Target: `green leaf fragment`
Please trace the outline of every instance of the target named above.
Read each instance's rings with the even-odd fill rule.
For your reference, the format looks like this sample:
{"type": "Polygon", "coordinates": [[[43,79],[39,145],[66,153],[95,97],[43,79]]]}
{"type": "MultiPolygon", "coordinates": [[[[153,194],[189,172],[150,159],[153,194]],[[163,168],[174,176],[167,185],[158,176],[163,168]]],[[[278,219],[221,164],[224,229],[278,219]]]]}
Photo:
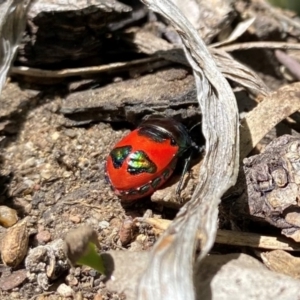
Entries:
{"type": "Polygon", "coordinates": [[[97,248],[95,244],[91,242],[89,242],[84,253],[76,262],[77,264],[81,265],[85,265],[90,267],[102,274],[105,274],[105,269],[103,263],[102,257],[97,252],[97,248]]]}

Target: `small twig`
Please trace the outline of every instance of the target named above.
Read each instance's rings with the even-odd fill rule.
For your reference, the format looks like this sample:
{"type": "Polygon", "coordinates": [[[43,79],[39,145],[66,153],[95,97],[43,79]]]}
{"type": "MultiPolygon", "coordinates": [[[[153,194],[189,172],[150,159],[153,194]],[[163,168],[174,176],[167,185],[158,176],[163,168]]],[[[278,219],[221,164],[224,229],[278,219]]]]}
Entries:
{"type": "Polygon", "coordinates": [[[300,44],[298,43],[275,42],[246,42],[244,43],[238,43],[226,46],[220,47],[217,49],[221,49],[227,52],[231,52],[241,50],[247,50],[257,48],[277,49],[294,50],[300,50],[300,44]]]}
{"type": "Polygon", "coordinates": [[[161,58],[155,57],[150,57],[148,58],[140,59],[127,62],[121,62],[113,63],[105,65],[89,67],[79,68],[75,68],[59,70],[46,70],[34,68],[24,67],[26,66],[12,67],[10,72],[15,75],[16,74],[24,75],[28,76],[50,78],[62,78],[74,76],[78,76],[87,75],[106,72],[110,72],[131,67],[138,65],[150,63],[155,62],[161,60],[161,58]]]}
{"type": "Polygon", "coordinates": [[[300,247],[299,243],[294,242],[291,240],[285,238],[273,236],[265,236],[258,234],[246,232],[242,232],[225,230],[218,230],[217,232],[216,243],[231,245],[238,246],[246,246],[256,248],[279,250],[296,251],[300,251],[300,247]]]}
{"type": "MultiPolygon", "coordinates": [[[[293,241],[289,239],[280,237],[272,236],[265,236],[258,234],[247,232],[242,232],[226,230],[222,230],[218,229],[215,243],[237,246],[246,246],[254,248],[270,249],[275,250],[300,251],[300,244],[293,241]]],[[[162,231],[166,230],[171,222],[170,220],[149,218],[144,219],[139,217],[138,221],[147,223],[153,226],[153,227],[162,231]]]]}

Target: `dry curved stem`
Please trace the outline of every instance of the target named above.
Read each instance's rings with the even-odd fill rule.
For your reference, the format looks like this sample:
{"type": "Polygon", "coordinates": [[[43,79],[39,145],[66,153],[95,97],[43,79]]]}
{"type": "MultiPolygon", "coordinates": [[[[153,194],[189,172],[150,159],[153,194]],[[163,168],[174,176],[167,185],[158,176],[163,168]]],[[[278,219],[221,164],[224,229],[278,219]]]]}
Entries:
{"type": "MultiPolygon", "coordinates": [[[[294,251],[300,251],[300,244],[293,241],[293,240],[279,236],[267,236],[249,232],[244,232],[228,230],[224,230],[218,229],[215,242],[221,244],[236,246],[245,246],[254,248],[267,249],[277,250],[294,251]]],[[[160,234],[167,229],[171,222],[172,221],[164,219],[146,218],[140,218],[136,221],[143,223],[144,222],[150,225],[155,229],[157,234],[161,235],[160,234]]]]}
{"type": "MultiPolygon", "coordinates": [[[[209,50],[222,74],[229,79],[236,82],[247,89],[255,95],[264,95],[268,94],[268,89],[258,75],[249,68],[236,60],[220,48],[214,48],[213,45],[209,45],[209,50]]],[[[190,65],[185,56],[182,48],[178,48],[175,46],[158,37],[151,33],[142,31],[137,31],[133,33],[131,41],[140,51],[149,55],[155,55],[169,61],[179,63],[186,66],[190,66],[190,65]]]]}
{"type": "Polygon", "coordinates": [[[1,1],[0,6],[0,94],[5,83],[6,77],[9,70],[17,49],[22,34],[25,27],[26,19],[26,14],[29,8],[30,0],[11,0],[7,1],[1,1]]]}
{"type": "Polygon", "coordinates": [[[74,76],[81,76],[101,73],[106,72],[111,72],[118,71],[132,67],[144,64],[153,63],[160,61],[161,59],[157,57],[151,57],[147,58],[139,59],[128,62],[118,62],[105,65],[77,68],[73,68],[58,70],[48,70],[28,67],[24,66],[12,67],[11,70],[12,74],[17,74],[36,77],[51,78],[64,78],[74,76]]]}
{"type": "Polygon", "coordinates": [[[142,0],[149,8],[167,18],[181,36],[187,58],[193,69],[196,82],[198,100],[203,114],[202,125],[203,133],[206,139],[206,154],[200,171],[198,184],[192,198],[180,211],[172,223],[153,248],[149,265],[142,277],[138,287],[138,299],[151,299],[178,300],[195,298],[193,279],[193,267],[195,256],[195,249],[198,244],[196,238],[199,231],[201,236],[201,251],[199,259],[203,258],[214,244],[217,228],[218,205],[221,197],[229,187],[235,183],[238,171],[239,151],[239,128],[237,107],[234,95],[228,83],[217,67],[211,55],[195,29],[170,0],[142,0]]]}
{"type": "Polygon", "coordinates": [[[294,50],[300,50],[300,44],[298,43],[277,42],[267,42],[263,41],[261,42],[254,42],[236,43],[231,45],[227,45],[219,47],[217,48],[224,51],[229,52],[237,51],[242,50],[246,50],[258,48],[269,49],[273,49],[294,50]]]}

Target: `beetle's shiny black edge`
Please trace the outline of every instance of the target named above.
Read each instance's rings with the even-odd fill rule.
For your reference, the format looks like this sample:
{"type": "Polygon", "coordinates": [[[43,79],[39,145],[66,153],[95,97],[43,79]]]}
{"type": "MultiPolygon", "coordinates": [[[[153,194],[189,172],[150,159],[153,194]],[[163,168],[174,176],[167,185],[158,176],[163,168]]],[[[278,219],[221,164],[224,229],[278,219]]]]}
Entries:
{"type": "Polygon", "coordinates": [[[144,133],[145,132],[151,132],[155,133],[154,138],[158,137],[157,132],[160,132],[162,138],[164,135],[171,140],[171,144],[178,145],[179,149],[178,156],[180,156],[188,149],[192,147],[193,143],[191,139],[188,131],[185,126],[181,123],[171,118],[166,117],[157,115],[152,115],[154,116],[150,116],[141,123],[138,128],[142,129],[144,133]]]}

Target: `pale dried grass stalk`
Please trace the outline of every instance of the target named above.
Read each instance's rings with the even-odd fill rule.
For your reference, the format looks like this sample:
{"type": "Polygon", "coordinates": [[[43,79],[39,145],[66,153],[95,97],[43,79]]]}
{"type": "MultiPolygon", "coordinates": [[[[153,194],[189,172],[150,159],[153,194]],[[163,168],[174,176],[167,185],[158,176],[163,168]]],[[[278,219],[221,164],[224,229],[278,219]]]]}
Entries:
{"type": "Polygon", "coordinates": [[[235,183],[238,171],[239,153],[239,131],[238,112],[234,95],[228,83],[217,67],[210,53],[197,32],[173,3],[169,0],[142,0],[149,8],[167,18],[181,36],[188,61],[193,69],[196,82],[198,101],[203,115],[202,124],[202,130],[206,140],[206,154],[200,171],[198,184],[192,198],[180,211],[170,226],[154,246],[149,264],[138,286],[138,299],[148,299],[155,300],[159,299],[170,300],[194,299],[193,269],[195,249],[198,244],[196,237],[200,232],[201,238],[201,252],[199,259],[203,258],[211,248],[214,243],[217,229],[218,205],[221,197],[227,189],[235,183]]]}

